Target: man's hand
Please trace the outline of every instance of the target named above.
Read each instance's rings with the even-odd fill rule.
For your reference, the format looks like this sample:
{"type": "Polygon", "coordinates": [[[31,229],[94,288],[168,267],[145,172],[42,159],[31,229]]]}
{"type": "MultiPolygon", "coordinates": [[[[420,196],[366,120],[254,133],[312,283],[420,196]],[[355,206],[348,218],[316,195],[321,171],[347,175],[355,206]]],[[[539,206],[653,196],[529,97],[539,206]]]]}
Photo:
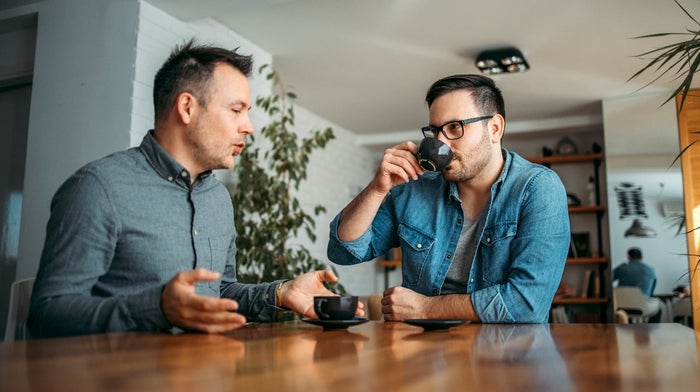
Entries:
{"type": "Polygon", "coordinates": [[[246,323],[246,317],[234,312],[239,308],[237,302],[230,299],[208,297],[195,294],[195,282],[206,282],[218,279],[219,273],[200,268],[195,270],[179,272],[164,288],[161,295],[161,306],[165,316],[171,324],[187,330],[195,330],[210,333],[220,333],[229,331],[242,326],[246,323]]]}
{"type": "Polygon", "coordinates": [[[419,148],[410,140],[399,145],[389,148],[385,151],[375,176],[368,186],[347,205],[343,210],[338,228],[338,236],[341,241],[354,241],[367,231],[375,217],[378,210],[389,191],[396,185],[414,180],[424,173],[415,156],[419,148]]]}
{"type": "Polygon", "coordinates": [[[476,314],[472,304],[470,294],[454,294],[435,296],[426,296],[404,287],[399,286],[390,288],[384,291],[381,303],[385,320],[401,321],[408,319],[464,319],[474,321],[480,320],[476,314]]]}
{"type": "Polygon", "coordinates": [[[384,291],[381,302],[382,306],[382,311],[385,320],[394,321],[401,321],[407,319],[412,319],[431,318],[426,309],[430,298],[400,286],[390,288],[384,291]]]}
{"type": "Polygon", "coordinates": [[[421,168],[415,155],[418,153],[418,147],[410,140],[399,145],[386,149],[383,156],[372,184],[378,193],[382,194],[386,194],[396,185],[407,182],[411,179],[415,180],[425,172],[421,168]]]}
{"type": "MultiPolygon", "coordinates": [[[[314,310],[313,301],[313,296],[333,296],[337,295],[326,288],[323,283],[325,281],[337,283],[338,279],[331,269],[306,273],[298,276],[294,279],[283,283],[280,292],[280,302],[278,306],[289,308],[307,317],[316,318],[317,316],[314,310]]],[[[356,316],[364,316],[364,305],[359,301],[356,316]]]]}

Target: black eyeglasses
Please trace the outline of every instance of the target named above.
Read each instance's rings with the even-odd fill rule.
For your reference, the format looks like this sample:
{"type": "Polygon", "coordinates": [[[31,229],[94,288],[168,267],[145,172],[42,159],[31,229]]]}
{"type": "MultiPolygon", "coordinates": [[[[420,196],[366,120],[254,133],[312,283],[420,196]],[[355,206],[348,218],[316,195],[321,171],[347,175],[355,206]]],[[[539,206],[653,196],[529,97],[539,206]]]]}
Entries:
{"type": "Polygon", "coordinates": [[[493,114],[488,116],[482,116],[461,120],[448,122],[439,127],[431,126],[429,125],[421,128],[424,138],[432,138],[437,137],[440,131],[448,140],[453,140],[461,138],[464,133],[464,125],[492,118],[493,114]]]}

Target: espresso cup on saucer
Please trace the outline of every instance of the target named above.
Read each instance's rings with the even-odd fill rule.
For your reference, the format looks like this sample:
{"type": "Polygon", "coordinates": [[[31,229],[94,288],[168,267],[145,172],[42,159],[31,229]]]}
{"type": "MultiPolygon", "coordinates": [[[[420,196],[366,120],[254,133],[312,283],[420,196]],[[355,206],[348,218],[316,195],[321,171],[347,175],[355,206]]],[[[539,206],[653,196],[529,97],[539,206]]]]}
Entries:
{"type": "Polygon", "coordinates": [[[314,309],[317,315],[320,320],[350,320],[354,318],[358,304],[358,296],[314,296],[314,309]]]}
{"type": "Polygon", "coordinates": [[[449,146],[436,138],[428,137],[423,139],[419,147],[417,157],[419,164],[424,170],[437,172],[441,171],[449,165],[453,158],[453,154],[449,146]]]}

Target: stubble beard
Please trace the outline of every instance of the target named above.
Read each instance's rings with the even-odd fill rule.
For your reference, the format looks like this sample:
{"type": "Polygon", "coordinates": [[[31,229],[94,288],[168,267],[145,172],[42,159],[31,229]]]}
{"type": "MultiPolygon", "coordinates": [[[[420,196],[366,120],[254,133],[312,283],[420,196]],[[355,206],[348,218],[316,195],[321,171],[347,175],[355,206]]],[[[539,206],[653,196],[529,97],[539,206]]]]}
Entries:
{"type": "Polygon", "coordinates": [[[487,167],[491,160],[488,135],[484,132],[484,137],[481,139],[479,144],[471,151],[472,163],[467,162],[467,155],[459,151],[453,151],[454,159],[448,167],[442,173],[445,180],[449,182],[464,182],[469,181],[477,177],[487,167]]]}
{"type": "MultiPolygon", "coordinates": [[[[193,156],[198,163],[202,166],[204,170],[231,169],[235,163],[233,155],[230,156],[231,164],[227,160],[226,151],[221,151],[223,147],[215,145],[215,139],[208,133],[206,121],[202,121],[199,118],[192,131],[188,136],[189,142],[193,150],[193,156]]],[[[231,152],[234,149],[230,148],[231,152]]]]}

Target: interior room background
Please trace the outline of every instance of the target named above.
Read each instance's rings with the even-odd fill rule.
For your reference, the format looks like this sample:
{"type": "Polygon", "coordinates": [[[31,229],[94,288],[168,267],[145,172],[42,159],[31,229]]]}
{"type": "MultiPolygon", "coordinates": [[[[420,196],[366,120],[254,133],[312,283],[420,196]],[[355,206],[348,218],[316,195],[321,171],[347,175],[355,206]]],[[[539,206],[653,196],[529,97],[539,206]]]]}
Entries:
{"type": "MultiPolygon", "coordinates": [[[[0,80],[20,80],[28,75],[32,81],[26,141],[26,157],[20,202],[7,188],[0,188],[0,197],[12,206],[11,247],[4,252],[0,272],[0,330],[4,328],[10,281],[32,276],[36,273],[48,218],[50,199],[60,184],[81,165],[115,151],[138,145],[145,132],[152,127],[153,115],[151,92],[153,75],[175,45],[195,36],[201,41],[229,47],[241,46],[241,52],[253,54],[257,66],[272,62],[272,56],[254,43],[255,37],[243,37],[210,19],[186,24],[143,1],[73,0],[54,0],[0,12],[0,42],[9,55],[0,56],[0,80]]],[[[609,227],[604,228],[610,237],[609,250],[613,266],[624,261],[627,247],[634,244],[644,250],[646,260],[656,267],[660,280],[656,290],[666,292],[683,280],[686,259],[675,254],[684,254],[684,238],[670,235],[656,211],[657,201],[681,198],[679,165],[667,170],[678,151],[677,128],[672,105],[659,106],[665,97],[640,94],[602,101],[600,127],[593,129],[564,129],[545,135],[536,128],[506,134],[505,145],[526,156],[538,155],[543,145],[553,147],[562,136],[569,136],[584,150],[594,141],[604,146],[609,227]],[[619,237],[631,222],[616,220],[614,185],[622,181],[632,181],[644,187],[649,215],[648,224],[660,233],[654,238],[635,239],[619,237]],[[662,193],[658,188],[659,182],[665,185],[662,193]]],[[[356,135],[297,105],[297,127],[299,131],[330,126],[334,129],[336,137],[325,150],[314,152],[307,181],[300,190],[300,198],[308,206],[324,204],[328,212],[316,218],[318,239],[314,244],[304,238],[299,238],[319,259],[325,260],[329,221],[372,178],[383,147],[365,147],[356,135]]],[[[383,271],[376,262],[350,267],[337,267],[343,284],[352,293],[363,295],[382,291],[384,287],[383,271]]],[[[252,98],[269,93],[269,85],[257,75],[251,79],[252,98]]],[[[253,110],[250,114],[258,130],[265,122],[262,111],[253,110]]],[[[588,172],[570,174],[582,180],[580,194],[584,199],[588,172]]],[[[389,273],[389,285],[400,284],[400,270],[389,273]]],[[[229,172],[219,171],[216,175],[224,181],[231,181],[229,172]]],[[[9,139],[8,132],[3,126],[0,144],[9,139]]],[[[416,141],[420,138],[419,127],[424,124],[416,124],[416,141]]]]}

